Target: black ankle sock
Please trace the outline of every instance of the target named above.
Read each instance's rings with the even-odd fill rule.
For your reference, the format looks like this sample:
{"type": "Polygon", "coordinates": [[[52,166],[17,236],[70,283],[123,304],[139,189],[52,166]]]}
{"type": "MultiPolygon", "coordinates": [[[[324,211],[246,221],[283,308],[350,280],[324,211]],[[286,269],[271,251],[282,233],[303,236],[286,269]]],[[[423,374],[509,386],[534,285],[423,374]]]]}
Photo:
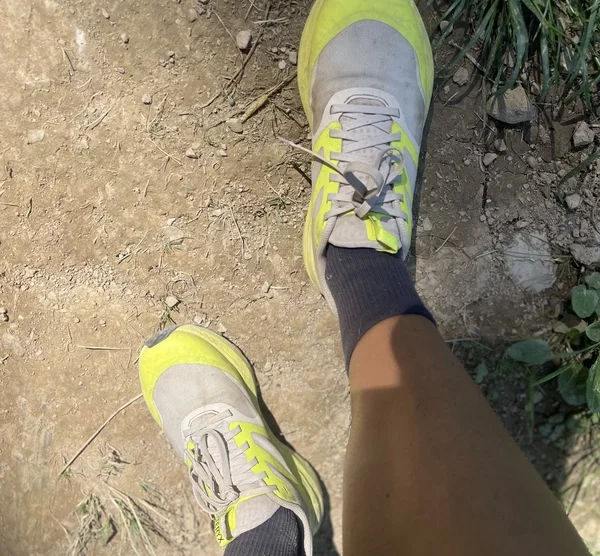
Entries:
{"type": "Polygon", "coordinates": [[[376,324],[388,318],[400,315],[411,314],[421,315],[436,323],[417,293],[404,261],[399,254],[393,255],[366,248],[340,248],[329,245],[326,256],[326,279],[338,311],[343,348],[347,367],[355,347],[364,334],[376,324]]]}
{"type": "Polygon", "coordinates": [[[301,528],[295,514],[290,510],[282,507],[275,512],[272,517],[259,526],[241,535],[226,547],[225,556],[298,556],[303,554],[303,539],[301,533],[301,528]]]}

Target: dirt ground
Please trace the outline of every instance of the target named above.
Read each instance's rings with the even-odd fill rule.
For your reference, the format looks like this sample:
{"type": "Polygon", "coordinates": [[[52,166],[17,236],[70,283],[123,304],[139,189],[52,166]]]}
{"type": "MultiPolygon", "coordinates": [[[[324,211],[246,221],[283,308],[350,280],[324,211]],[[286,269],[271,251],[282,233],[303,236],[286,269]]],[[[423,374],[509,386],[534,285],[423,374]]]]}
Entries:
{"type": "MultiPolygon", "coordinates": [[[[305,144],[309,133],[295,86],[293,58],[312,1],[284,2],[257,0],[106,1],[0,0],[3,39],[0,48],[0,305],[7,308],[9,321],[0,325],[0,545],[7,556],[66,554],[100,523],[99,541],[88,544],[88,554],[129,554],[146,549],[139,525],[122,526],[126,502],[136,503],[155,554],[220,554],[207,520],[195,506],[184,468],[139,400],[117,415],[59,480],[61,468],[114,411],[139,394],[136,358],[143,340],[168,323],[197,322],[222,332],[241,347],[255,366],[264,399],[286,439],[315,465],[326,486],[330,511],[317,541],[317,555],[341,551],[341,472],[349,424],[348,387],[335,319],[308,281],[301,258],[301,233],[310,191],[310,160],[276,140],[279,135],[305,144]],[[226,123],[266,91],[286,80],[290,81],[239,129],[226,123]],[[256,46],[242,72],[232,80],[246,56],[235,47],[235,35],[251,28],[256,46]],[[98,500],[95,524],[91,521],[93,500],[98,500]],[[175,296],[179,304],[169,308],[167,297],[175,296]]],[[[568,254],[573,241],[596,241],[593,210],[598,193],[596,176],[584,179],[581,208],[569,212],[554,198],[562,166],[586,153],[571,151],[570,141],[575,119],[551,126],[535,125],[533,145],[524,142],[521,130],[499,130],[481,120],[481,101],[476,89],[451,84],[436,97],[425,158],[416,246],[416,283],[443,331],[471,370],[480,362],[477,349],[464,349],[467,342],[496,346],[512,339],[550,331],[548,312],[566,297],[578,274],[568,254]],[[510,269],[522,243],[541,243],[543,253],[531,257],[550,277],[545,292],[536,292],[510,269]],[[486,169],[480,159],[500,133],[505,135],[508,150],[486,169]],[[533,154],[536,168],[525,162],[533,154]]],[[[525,382],[518,373],[508,376],[490,371],[490,383],[481,385],[510,429],[557,492],[569,483],[566,468],[581,446],[575,441],[524,440],[525,382]]],[[[600,526],[595,475],[571,507],[573,519],[593,550],[599,550],[600,526]]],[[[566,414],[551,393],[542,393],[537,417],[566,414]]]]}

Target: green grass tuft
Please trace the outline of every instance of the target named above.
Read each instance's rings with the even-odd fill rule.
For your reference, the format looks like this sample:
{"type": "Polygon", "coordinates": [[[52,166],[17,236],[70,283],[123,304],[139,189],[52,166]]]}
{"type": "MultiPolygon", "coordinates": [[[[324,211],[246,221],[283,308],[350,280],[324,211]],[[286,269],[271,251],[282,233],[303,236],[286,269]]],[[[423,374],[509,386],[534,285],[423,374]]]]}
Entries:
{"type": "Polygon", "coordinates": [[[442,14],[433,36],[434,50],[438,50],[443,43],[452,40],[461,48],[442,69],[442,77],[448,77],[453,69],[470,53],[476,56],[487,79],[491,80],[492,92],[502,93],[520,83],[527,85],[535,82],[539,86],[538,101],[545,101],[551,91],[556,91],[559,100],[569,102],[581,98],[589,110],[593,108],[594,95],[600,80],[600,0],[457,0],[446,2],[428,0],[442,14]]]}

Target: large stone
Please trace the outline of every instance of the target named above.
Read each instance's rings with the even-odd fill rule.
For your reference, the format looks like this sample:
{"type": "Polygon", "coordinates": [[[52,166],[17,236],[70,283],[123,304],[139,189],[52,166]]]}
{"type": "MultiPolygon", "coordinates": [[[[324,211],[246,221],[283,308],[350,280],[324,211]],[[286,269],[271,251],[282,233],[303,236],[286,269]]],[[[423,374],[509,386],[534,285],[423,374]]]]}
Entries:
{"type": "Polygon", "coordinates": [[[600,246],[586,246],[578,244],[573,244],[571,247],[571,253],[575,260],[584,266],[592,268],[600,266],[600,246]]]}
{"type": "Polygon", "coordinates": [[[457,85],[462,86],[466,85],[469,81],[469,73],[467,68],[460,66],[453,76],[453,80],[457,85]]]}
{"type": "Polygon", "coordinates": [[[594,131],[590,128],[586,122],[582,121],[576,127],[573,134],[573,143],[575,148],[588,146],[594,142],[595,136],[594,131]]]}
{"type": "Polygon", "coordinates": [[[237,34],[236,39],[236,44],[238,48],[242,51],[246,51],[250,48],[252,40],[252,32],[249,30],[242,30],[237,34]]]}
{"type": "Polygon", "coordinates": [[[513,242],[504,250],[504,259],[514,282],[526,290],[537,293],[549,288],[556,282],[556,266],[552,261],[547,237],[545,233],[528,234],[524,233],[516,233],[513,238],[513,242]]]}
{"type": "Polygon", "coordinates": [[[501,95],[495,96],[489,99],[487,105],[487,113],[496,120],[512,125],[530,121],[534,116],[534,108],[525,90],[521,85],[508,91],[501,95]]]}

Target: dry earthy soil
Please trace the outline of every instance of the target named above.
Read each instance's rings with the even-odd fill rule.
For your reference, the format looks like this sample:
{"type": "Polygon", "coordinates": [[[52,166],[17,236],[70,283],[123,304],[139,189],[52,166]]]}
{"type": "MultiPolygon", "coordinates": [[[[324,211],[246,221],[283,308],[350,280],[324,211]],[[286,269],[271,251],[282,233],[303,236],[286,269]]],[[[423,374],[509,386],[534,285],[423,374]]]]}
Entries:
{"type": "MultiPolygon", "coordinates": [[[[137,355],[143,340],[170,323],[197,322],[223,333],[241,347],[254,365],[264,399],[286,439],[315,465],[328,492],[329,513],[317,543],[317,555],[341,552],[342,467],[349,426],[349,392],[336,321],[306,276],[301,255],[302,226],[310,193],[308,157],[290,151],[276,136],[307,144],[308,130],[295,85],[289,51],[295,52],[312,1],[285,2],[257,0],[155,1],[0,0],[0,307],[7,308],[9,321],[0,323],[0,552],[6,556],[66,554],[90,533],[77,528],[87,514],[80,502],[94,492],[100,502],[99,518],[115,522],[87,545],[88,554],[129,554],[144,550],[143,532],[122,525],[124,492],[139,504],[155,554],[220,554],[206,517],[196,508],[183,466],[139,400],[117,415],[59,480],[58,475],[66,462],[116,409],[139,394],[137,355]],[[237,133],[227,123],[267,90],[288,81],[237,133]],[[250,28],[258,45],[238,79],[231,82],[246,56],[235,47],[235,35],[250,28]]],[[[571,152],[570,139],[575,119],[536,130],[541,137],[528,144],[519,130],[503,130],[510,150],[485,169],[480,161],[499,131],[485,122],[477,87],[450,86],[436,95],[424,160],[414,265],[418,289],[436,316],[441,329],[471,370],[479,362],[478,345],[503,346],[508,340],[549,331],[548,310],[565,297],[578,276],[567,251],[574,240],[595,240],[593,210],[598,193],[595,175],[585,180],[581,209],[568,213],[554,196],[561,166],[586,153],[571,152]],[[543,293],[532,293],[510,273],[507,261],[514,237],[543,237],[554,282],[543,293]],[[524,162],[531,153],[540,159],[535,171],[524,162]]],[[[493,367],[489,384],[482,384],[498,412],[555,489],[567,486],[566,468],[580,445],[575,438],[556,447],[536,435],[532,444],[525,433],[525,381],[520,373],[503,370],[495,380],[493,367]]],[[[594,550],[600,536],[596,477],[572,507],[572,517],[594,550]]],[[[563,412],[549,391],[538,412],[543,418],[563,412]]]]}

